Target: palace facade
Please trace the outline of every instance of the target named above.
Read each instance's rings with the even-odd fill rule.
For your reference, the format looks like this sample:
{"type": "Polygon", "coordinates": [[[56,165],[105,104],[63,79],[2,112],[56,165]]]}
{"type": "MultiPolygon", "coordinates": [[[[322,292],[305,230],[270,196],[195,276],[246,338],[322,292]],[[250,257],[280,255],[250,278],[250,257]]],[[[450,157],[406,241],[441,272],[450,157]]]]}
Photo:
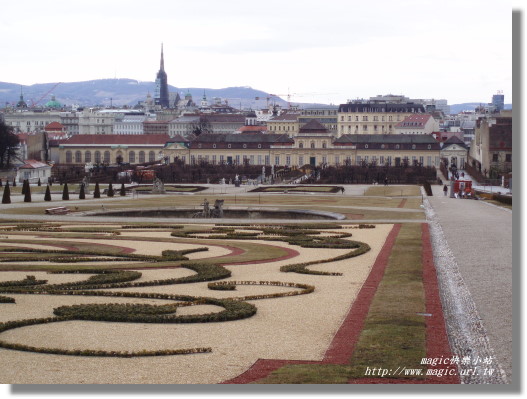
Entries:
{"type": "Polygon", "coordinates": [[[135,164],[157,161],[163,159],[183,161],[185,164],[196,165],[204,162],[214,164],[235,164],[268,165],[298,167],[308,164],[313,166],[373,163],[393,166],[418,163],[424,166],[440,167],[440,144],[430,135],[344,135],[336,139],[318,122],[314,121],[301,128],[298,135],[294,137],[284,134],[252,133],[230,134],[202,134],[190,140],[180,136],[172,137],[165,135],[77,135],[60,144],[59,151],[60,163],[72,164],[99,163],[114,164],[120,162],[135,164]]]}

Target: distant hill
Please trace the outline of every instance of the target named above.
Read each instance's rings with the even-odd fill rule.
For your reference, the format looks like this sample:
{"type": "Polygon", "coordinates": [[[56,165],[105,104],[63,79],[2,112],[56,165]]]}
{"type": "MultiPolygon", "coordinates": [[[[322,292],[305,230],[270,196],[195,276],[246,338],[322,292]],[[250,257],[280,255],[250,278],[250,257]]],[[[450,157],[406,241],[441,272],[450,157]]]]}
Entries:
{"type": "MultiPolygon", "coordinates": [[[[29,106],[33,104],[42,106],[54,95],[58,101],[65,105],[94,106],[98,105],[105,106],[133,106],[144,100],[149,92],[153,96],[155,83],[126,79],[100,79],[80,82],[35,84],[27,86],[11,83],[0,82],[0,109],[7,103],[14,104],[18,102],[22,88],[24,99],[29,106]]],[[[179,88],[169,85],[169,93],[179,92],[182,98],[189,91],[198,105],[205,93],[210,104],[214,97],[228,100],[229,104],[236,108],[249,109],[259,109],[265,107],[270,94],[266,92],[248,87],[231,87],[219,89],[199,88],[179,88]]],[[[452,114],[474,109],[485,102],[466,103],[450,105],[452,114]]],[[[275,102],[285,108],[288,104],[286,100],[273,96],[270,101],[275,102]]],[[[301,106],[329,106],[325,104],[295,103],[301,106]]],[[[512,104],[505,104],[506,109],[512,108],[512,104]]]]}
{"type": "MultiPolygon", "coordinates": [[[[40,106],[44,105],[54,95],[58,101],[65,105],[77,105],[81,106],[96,105],[133,106],[146,99],[149,92],[153,97],[155,82],[145,82],[129,79],[101,79],[80,82],[35,84],[27,86],[17,84],[0,82],[0,103],[2,108],[6,103],[16,104],[20,98],[21,89],[26,103],[31,106],[33,104],[40,106]]],[[[230,105],[236,108],[241,104],[243,108],[260,108],[266,105],[266,97],[270,97],[268,93],[248,87],[232,87],[220,89],[198,88],[179,88],[169,85],[169,93],[180,93],[181,98],[189,91],[197,105],[205,94],[210,104],[215,96],[228,100],[230,105]]],[[[276,102],[282,105],[288,105],[285,100],[273,97],[276,102]]]]}

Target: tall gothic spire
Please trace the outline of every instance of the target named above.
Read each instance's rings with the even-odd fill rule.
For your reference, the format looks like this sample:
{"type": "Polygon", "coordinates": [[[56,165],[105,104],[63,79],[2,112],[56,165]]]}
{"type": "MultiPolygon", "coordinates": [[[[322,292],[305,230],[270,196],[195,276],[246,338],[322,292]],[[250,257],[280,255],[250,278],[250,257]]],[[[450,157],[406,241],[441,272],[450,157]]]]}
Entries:
{"type": "Polygon", "coordinates": [[[155,83],[155,87],[154,100],[156,105],[160,105],[164,108],[169,108],[169,96],[167,79],[167,75],[164,69],[164,61],[163,42],[161,45],[161,49],[160,68],[157,74],[155,83]]]}
{"type": "Polygon", "coordinates": [[[163,47],[163,43],[161,43],[161,55],[160,66],[160,70],[164,71],[164,58],[163,47]]]}

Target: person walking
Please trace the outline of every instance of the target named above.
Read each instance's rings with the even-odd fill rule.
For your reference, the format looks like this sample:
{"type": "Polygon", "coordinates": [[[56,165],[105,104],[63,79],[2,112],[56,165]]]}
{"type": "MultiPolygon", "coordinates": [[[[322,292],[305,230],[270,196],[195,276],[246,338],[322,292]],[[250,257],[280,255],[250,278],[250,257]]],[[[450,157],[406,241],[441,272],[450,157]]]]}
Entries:
{"type": "Polygon", "coordinates": [[[443,188],[444,196],[447,196],[448,188],[446,184],[445,184],[443,188]]]}

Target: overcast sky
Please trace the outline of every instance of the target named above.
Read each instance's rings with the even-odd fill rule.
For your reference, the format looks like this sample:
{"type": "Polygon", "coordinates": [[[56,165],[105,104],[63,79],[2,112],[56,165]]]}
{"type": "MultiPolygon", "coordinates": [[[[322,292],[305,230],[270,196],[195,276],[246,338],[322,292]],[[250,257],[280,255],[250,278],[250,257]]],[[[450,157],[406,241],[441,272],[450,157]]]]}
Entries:
{"type": "Polygon", "coordinates": [[[491,96],[502,90],[507,103],[512,101],[511,2],[491,0],[374,0],[304,0],[300,1],[204,0],[169,1],[103,0],[79,1],[63,0],[2,2],[0,13],[0,46],[2,54],[0,81],[21,84],[80,81],[114,77],[153,81],[159,67],[160,46],[164,42],[165,64],[169,84],[180,88],[193,87],[222,88],[232,86],[248,86],[278,95],[290,93],[292,101],[338,103],[357,98],[367,98],[381,94],[402,94],[412,98],[447,99],[450,104],[465,102],[490,102],[491,96]]]}

